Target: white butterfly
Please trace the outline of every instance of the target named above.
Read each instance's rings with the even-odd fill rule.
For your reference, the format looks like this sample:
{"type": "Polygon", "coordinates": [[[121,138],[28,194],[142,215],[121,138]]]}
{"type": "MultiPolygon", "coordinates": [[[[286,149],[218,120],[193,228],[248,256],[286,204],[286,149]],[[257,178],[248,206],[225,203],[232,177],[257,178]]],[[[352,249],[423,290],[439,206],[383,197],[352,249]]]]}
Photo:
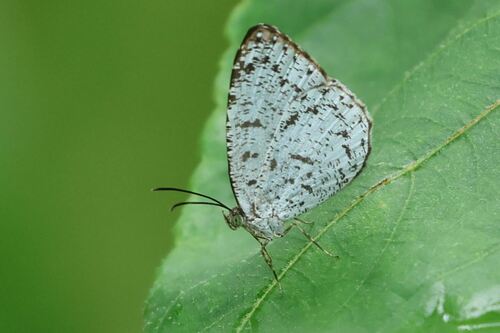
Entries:
{"type": "Polygon", "coordinates": [[[314,60],[288,37],[271,25],[259,24],[250,29],[244,39],[234,61],[228,98],[227,125],[227,148],[230,180],[238,206],[232,209],[215,199],[199,193],[175,188],[159,188],[155,190],[181,191],[210,199],[214,202],[184,202],[176,204],[172,208],[187,204],[208,204],[222,207],[229,211],[223,215],[230,229],[245,228],[261,245],[261,252],[274,275],[278,279],[265,245],[275,238],[283,237],[292,226],[299,228],[307,238],[328,254],[296,223],[285,225],[284,221],[293,220],[304,222],[297,217],[332,196],[358,175],[363,168],[371,148],[370,143],[371,121],[365,106],[350,90],[337,80],[330,78],[314,60]]]}

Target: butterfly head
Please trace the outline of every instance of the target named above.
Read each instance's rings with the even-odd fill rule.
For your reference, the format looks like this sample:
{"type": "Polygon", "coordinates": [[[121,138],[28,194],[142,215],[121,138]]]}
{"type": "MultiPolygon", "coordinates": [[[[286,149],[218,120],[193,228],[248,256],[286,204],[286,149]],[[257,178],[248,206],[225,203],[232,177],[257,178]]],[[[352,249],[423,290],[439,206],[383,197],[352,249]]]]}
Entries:
{"type": "Polygon", "coordinates": [[[244,216],[242,210],[238,207],[236,207],[227,212],[223,212],[224,217],[226,222],[231,229],[234,230],[242,226],[243,224],[244,216]]]}

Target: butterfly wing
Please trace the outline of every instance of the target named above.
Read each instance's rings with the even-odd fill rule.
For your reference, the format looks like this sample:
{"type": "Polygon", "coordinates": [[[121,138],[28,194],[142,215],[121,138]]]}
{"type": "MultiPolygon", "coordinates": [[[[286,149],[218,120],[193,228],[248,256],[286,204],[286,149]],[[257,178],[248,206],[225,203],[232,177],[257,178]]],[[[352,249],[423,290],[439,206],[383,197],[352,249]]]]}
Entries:
{"type": "Polygon", "coordinates": [[[275,136],[275,130],[286,116],[291,102],[304,91],[324,84],[328,81],[323,71],[302,53],[297,46],[275,28],[271,26],[262,24],[254,27],[249,30],[235,58],[228,97],[227,126],[227,142],[229,169],[230,178],[234,193],[239,205],[247,216],[252,215],[252,205],[257,192],[263,185],[256,183],[267,155],[275,136]]]}
{"type": "Polygon", "coordinates": [[[246,216],[250,218],[278,216],[284,219],[296,216],[332,195],[353,178],[362,167],[369,151],[369,121],[363,106],[345,87],[336,81],[329,80],[324,71],[303,51],[285,35],[270,25],[259,25],[249,30],[236,56],[233,68],[228,99],[227,128],[227,143],[230,179],[236,199],[246,216]],[[357,128],[365,129],[354,135],[340,136],[330,133],[350,133],[357,128]],[[350,148],[349,157],[342,144],[350,148]],[[355,119],[359,125],[346,123],[355,119]]]}
{"type": "Polygon", "coordinates": [[[290,117],[297,120],[292,124],[286,121],[281,122],[279,126],[281,134],[273,145],[280,148],[272,150],[263,166],[263,171],[259,179],[263,188],[255,195],[264,207],[270,207],[266,213],[285,221],[303,213],[327,199],[340,190],[359,174],[370,152],[370,137],[371,123],[363,104],[344,86],[337,81],[333,81],[324,86],[311,89],[292,102],[289,109],[290,117]]]}

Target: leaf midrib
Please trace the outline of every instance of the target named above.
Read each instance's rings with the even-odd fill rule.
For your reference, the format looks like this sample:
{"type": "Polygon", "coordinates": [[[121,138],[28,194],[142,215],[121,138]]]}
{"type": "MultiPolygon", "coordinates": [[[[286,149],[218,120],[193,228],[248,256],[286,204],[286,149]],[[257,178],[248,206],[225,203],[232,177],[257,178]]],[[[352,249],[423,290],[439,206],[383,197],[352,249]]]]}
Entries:
{"type": "MultiPolygon", "coordinates": [[[[420,158],[406,165],[399,171],[382,179],[359,196],[347,207],[342,211],[313,238],[314,242],[323,236],[328,230],[369,195],[373,193],[410,172],[414,171],[444,148],[453,142],[493,111],[500,106],[500,100],[496,100],[492,105],[486,107],[481,113],[455,132],[440,144],[436,146],[420,158]]],[[[499,16],[500,12],[479,20],[465,29],[454,38],[427,57],[427,59],[416,65],[406,77],[387,94],[380,104],[374,107],[374,111],[378,110],[388,101],[389,97],[395,93],[419,70],[425,65],[432,62],[433,59],[462,38],[473,29],[499,16]]],[[[274,279],[264,290],[256,300],[248,312],[242,316],[239,324],[236,328],[236,332],[241,332],[270,293],[279,282],[274,279]]],[[[299,260],[309,248],[313,245],[313,241],[308,241],[304,247],[295,255],[278,275],[280,282],[287,273],[299,260]]]]}
{"type": "Polygon", "coordinates": [[[410,201],[414,193],[415,183],[415,176],[413,172],[409,171],[411,177],[410,180],[410,185],[407,196],[404,202],[403,206],[394,226],[385,244],[380,253],[373,262],[373,265],[365,276],[359,283],[351,294],[340,306],[337,310],[332,313],[337,313],[347,306],[354,297],[365,283],[379,263],[381,259],[384,255],[387,249],[392,242],[400,225],[404,215],[407,210],[410,201]]]}

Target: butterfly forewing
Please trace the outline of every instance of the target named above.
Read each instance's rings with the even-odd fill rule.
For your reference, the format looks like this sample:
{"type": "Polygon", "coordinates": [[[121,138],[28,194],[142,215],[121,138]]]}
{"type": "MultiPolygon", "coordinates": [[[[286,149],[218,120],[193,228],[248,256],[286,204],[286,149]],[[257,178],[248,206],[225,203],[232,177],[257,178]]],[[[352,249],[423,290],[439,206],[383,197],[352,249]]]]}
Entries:
{"type": "Polygon", "coordinates": [[[369,151],[369,137],[370,123],[363,106],[350,91],[337,81],[329,80],[323,70],[303,51],[285,35],[272,26],[259,25],[249,30],[235,58],[228,100],[227,129],[227,141],[230,177],[235,196],[241,209],[249,219],[256,217],[264,218],[274,216],[283,219],[292,218],[313,207],[335,193],[357,175],[363,166],[369,151]]]}
{"type": "Polygon", "coordinates": [[[251,209],[249,205],[262,184],[257,183],[259,176],[262,171],[268,150],[272,149],[271,144],[280,120],[286,116],[290,103],[305,90],[325,83],[326,79],[321,70],[304,56],[290,40],[274,28],[266,25],[260,25],[250,29],[235,58],[230,87],[228,101],[227,139],[230,176],[237,201],[244,212],[248,213],[251,209]]]}

